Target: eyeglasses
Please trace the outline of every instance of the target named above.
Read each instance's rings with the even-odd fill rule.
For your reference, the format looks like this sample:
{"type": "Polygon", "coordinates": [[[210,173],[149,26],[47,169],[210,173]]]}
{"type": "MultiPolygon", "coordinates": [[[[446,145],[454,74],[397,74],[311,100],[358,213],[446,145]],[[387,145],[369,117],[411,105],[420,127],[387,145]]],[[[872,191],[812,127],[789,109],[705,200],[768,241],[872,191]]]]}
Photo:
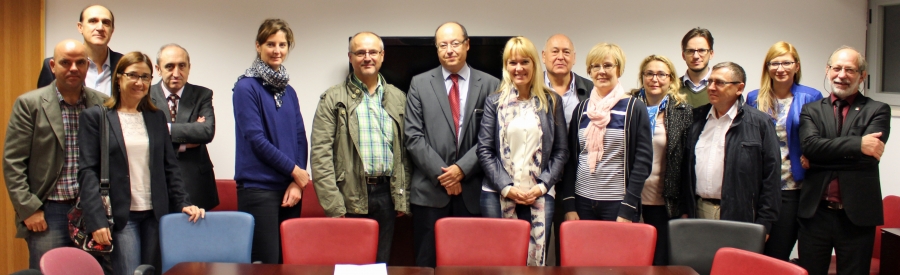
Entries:
{"type": "Polygon", "coordinates": [[[733,84],[739,84],[743,82],[738,81],[726,82],[728,81],[718,80],[709,80],[709,83],[713,85],[718,89],[723,89],[726,85],[733,84]]]}
{"type": "Polygon", "coordinates": [[[695,54],[693,53],[697,53],[701,56],[704,56],[708,54],[710,51],[710,49],[686,49],[682,52],[686,55],[688,56],[692,56],[695,54]]]}
{"type": "Polygon", "coordinates": [[[554,49],[553,50],[549,52],[552,54],[550,55],[555,57],[561,55],[565,57],[569,57],[572,55],[572,51],[568,50],[564,50],[554,49]]]}
{"type": "Polygon", "coordinates": [[[376,58],[380,56],[380,54],[384,51],[376,51],[373,50],[369,51],[361,51],[353,52],[352,54],[359,58],[363,58],[367,55],[371,56],[372,58],[376,58]]]}
{"type": "Polygon", "coordinates": [[[657,77],[660,79],[664,79],[669,77],[670,75],[670,74],[659,72],[660,73],[647,72],[642,73],[643,77],[649,80],[654,79],[652,78],[657,77]]]}
{"type": "Polygon", "coordinates": [[[458,49],[459,47],[465,43],[465,41],[462,42],[454,40],[448,44],[449,43],[442,43],[436,46],[441,50],[447,50],[448,47],[450,47],[454,49],[458,49]]]}
{"type": "Polygon", "coordinates": [[[601,69],[607,72],[610,72],[614,67],[615,69],[618,65],[616,64],[607,63],[603,64],[592,64],[590,67],[590,72],[592,73],[599,72],[601,69]]]}
{"type": "Polygon", "coordinates": [[[838,74],[842,71],[849,75],[855,75],[860,72],[858,71],[860,70],[850,67],[828,66],[828,67],[833,73],[838,74]]]}
{"type": "Polygon", "coordinates": [[[143,81],[145,83],[150,83],[153,77],[152,75],[148,74],[140,75],[136,73],[121,73],[120,76],[124,74],[127,78],[127,79],[133,82],[137,82],[139,80],[143,81]]]}
{"type": "Polygon", "coordinates": [[[789,68],[790,68],[797,62],[788,61],[784,61],[786,62],[768,62],[768,65],[770,69],[776,69],[780,66],[786,69],[789,68]]]}

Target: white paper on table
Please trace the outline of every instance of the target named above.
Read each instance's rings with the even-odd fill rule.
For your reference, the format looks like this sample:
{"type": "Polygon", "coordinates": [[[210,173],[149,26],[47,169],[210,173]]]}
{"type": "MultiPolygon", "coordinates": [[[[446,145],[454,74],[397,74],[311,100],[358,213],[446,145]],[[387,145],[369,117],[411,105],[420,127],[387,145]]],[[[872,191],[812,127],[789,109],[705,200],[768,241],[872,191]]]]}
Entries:
{"type": "Polygon", "coordinates": [[[358,275],[362,274],[373,275],[387,275],[387,268],[385,263],[378,263],[374,264],[361,265],[339,264],[335,264],[334,275],[358,275]]]}

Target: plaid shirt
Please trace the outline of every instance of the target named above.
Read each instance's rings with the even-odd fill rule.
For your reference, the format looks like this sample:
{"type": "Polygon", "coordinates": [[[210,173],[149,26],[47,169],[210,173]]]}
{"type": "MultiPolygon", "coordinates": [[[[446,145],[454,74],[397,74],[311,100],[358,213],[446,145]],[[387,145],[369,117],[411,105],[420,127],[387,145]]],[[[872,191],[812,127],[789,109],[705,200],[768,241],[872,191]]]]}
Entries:
{"type": "Polygon", "coordinates": [[[77,139],[79,115],[85,107],[86,100],[83,95],[74,106],[67,103],[57,89],[57,94],[62,117],[64,132],[65,159],[61,173],[55,188],[49,195],[48,200],[55,201],[63,201],[76,199],[78,194],[79,186],[77,179],[78,168],[79,150],[77,139]]]}
{"type": "Polygon", "coordinates": [[[356,110],[359,124],[359,142],[358,146],[364,167],[367,176],[391,176],[393,164],[393,121],[381,104],[384,93],[383,79],[379,74],[378,85],[374,94],[369,95],[367,86],[363,83],[354,75],[351,78],[351,83],[363,92],[362,101],[356,110]]]}

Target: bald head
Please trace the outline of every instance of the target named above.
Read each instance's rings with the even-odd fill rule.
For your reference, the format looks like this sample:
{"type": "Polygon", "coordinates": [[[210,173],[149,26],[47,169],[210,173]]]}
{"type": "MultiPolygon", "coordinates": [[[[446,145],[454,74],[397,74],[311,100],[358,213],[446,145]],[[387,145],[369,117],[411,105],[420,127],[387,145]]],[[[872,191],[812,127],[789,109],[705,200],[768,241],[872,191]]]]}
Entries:
{"type": "Polygon", "coordinates": [[[85,79],[88,63],[85,46],[79,41],[68,39],[58,43],[54,49],[54,55],[50,62],[51,70],[56,78],[57,86],[61,93],[76,91],[80,91],[85,79]]]}
{"type": "Polygon", "coordinates": [[[542,52],[542,60],[548,73],[552,77],[564,77],[570,74],[571,70],[574,65],[575,55],[575,51],[574,46],[569,38],[563,34],[555,34],[548,39],[542,52]]]}

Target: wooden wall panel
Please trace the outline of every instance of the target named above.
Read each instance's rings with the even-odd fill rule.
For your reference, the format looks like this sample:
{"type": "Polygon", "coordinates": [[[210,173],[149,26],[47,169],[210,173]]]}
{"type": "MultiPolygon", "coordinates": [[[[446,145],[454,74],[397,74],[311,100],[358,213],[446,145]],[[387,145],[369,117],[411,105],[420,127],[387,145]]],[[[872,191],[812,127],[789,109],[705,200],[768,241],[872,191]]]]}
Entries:
{"type": "MultiPolygon", "coordinates": [[[[44,55],[44,0],[0,0],[0,63],[0,143],[5,141],[7,124],[10,116],[10,111],[16,97],[35,88],[44,55]]],[[[3,190],[0,194],[0,274],[8,274],[28,267],[28,251],[24,240],[15,238],[14,213],[4,183],[3,190]]],[[[4,178],[0,177],[0,183],[4,178]]]]}

